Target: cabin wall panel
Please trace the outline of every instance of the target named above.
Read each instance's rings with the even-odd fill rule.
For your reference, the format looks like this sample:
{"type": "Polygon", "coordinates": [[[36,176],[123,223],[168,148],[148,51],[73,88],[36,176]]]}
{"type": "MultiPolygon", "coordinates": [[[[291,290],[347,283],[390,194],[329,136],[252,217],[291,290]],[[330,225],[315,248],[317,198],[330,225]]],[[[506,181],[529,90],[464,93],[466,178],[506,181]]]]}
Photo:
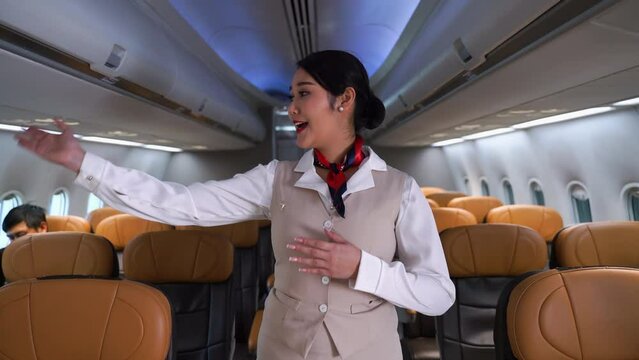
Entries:
{"type": "Polygon", "coordinates": [[[449,146],[442,148],[424,148],[420,150],[394,150],[412,159],[402,159],[403,163],[409,165],[404,170],[414,175],[427,172],[433,166],[425,161],[420,164],[419,157],[443,152],[453,180],[448,188],[465,191],[464,178],[469,178],[473,195],[480,195],[480,177],[486,177],[492,194],[504,200],[502,180],[507,177],[512,185],[516,203],[532,203],[529,185],[532,179],[538,180],[542,185],[547,205],[556,209],[561,213],[566,224],[575,223],[568,185],[571,181],[578,181],[584,184],[589,192],[593,221],[616,220],[627,220],[628,216],[625,201],[620,195],[625,184],[639,181],[639,140],[639,110],[633,108],[581,119],[543,126],[449,146]]]}

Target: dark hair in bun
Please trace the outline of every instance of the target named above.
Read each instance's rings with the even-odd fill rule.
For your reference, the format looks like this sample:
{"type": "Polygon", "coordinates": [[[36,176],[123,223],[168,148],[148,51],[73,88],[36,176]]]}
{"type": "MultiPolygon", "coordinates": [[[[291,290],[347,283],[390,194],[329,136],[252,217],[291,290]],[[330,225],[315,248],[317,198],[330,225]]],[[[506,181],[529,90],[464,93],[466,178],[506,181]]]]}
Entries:
{"type": "Polygon", "coordinates": [[[381,100],[375,96],[370,87],[366,70],[360,61],[354,56],[347,52],[336,50],[325,50],[308,55],[297,63],[298,67],[303,69],[308,73],[325,89],[334,96],[339,96],[349,87],[353,87],[356,93],[354,117],[355,131],[357,132],[363,128],[375,129],[383,122],[385,115],[385,107],[381,100]]]}

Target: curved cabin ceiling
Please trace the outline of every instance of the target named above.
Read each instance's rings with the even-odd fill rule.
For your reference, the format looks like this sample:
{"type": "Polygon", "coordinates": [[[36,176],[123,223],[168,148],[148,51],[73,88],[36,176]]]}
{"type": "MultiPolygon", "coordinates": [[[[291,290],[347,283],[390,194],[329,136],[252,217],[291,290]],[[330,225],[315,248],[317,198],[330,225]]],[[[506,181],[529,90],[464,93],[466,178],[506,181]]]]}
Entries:
{"type": "Polygon", "coordinates": [[[416,0],[405,0],[400,3],[383,0],[324,0],[320,1],[306,0],[283,1],[279,0],[259,1],[192,1],[170,0],[171,4],[199,35],[226,63],[233,70],[263,92],[278,97],[287,95],[291,77],[296,67],[296,62],[311,52],[329,49],[339,49],[351,52],[361,60],[370,75],[374,75],[384,62],[397,42],[420,2],[416,0]]]}
{"type": "Polygon", "coordinates": [[[372,144],[388,146],[427,146],[435,142],[510,125],[551,114],[557,114],[635,97],[638,62],[636,19],[638,0],[407,0],[400,2],[384,0],[173,0],[61,1],[54,6],[47,0],[16,1],[0,0],[0,65],[4,91],[0,91],[0,120],[17,125],[58,114],[73,119],[79,134],[108,136],[129,140],[136,133],[140,142],[151,144],[169,144],[188,150],[229,150],[251,147],[265,139],[273,108],[284,104],[296,62],[310,52],[327,49],[342,49],[359,56],[368,71],[375,91],[387,105],[387,119],[378,130],[364,134],[372,144]],[[69,70],[54,57],[44,59],[28,45],[16,51],[16,44],[5,40],[16,31],[60,56],[71,58],[83,66],[69,70]],[[128,53],[111,65],[110,54],[119,49],[128,53]],[[42,84],[65,91],[44,93],[42,84]]]}

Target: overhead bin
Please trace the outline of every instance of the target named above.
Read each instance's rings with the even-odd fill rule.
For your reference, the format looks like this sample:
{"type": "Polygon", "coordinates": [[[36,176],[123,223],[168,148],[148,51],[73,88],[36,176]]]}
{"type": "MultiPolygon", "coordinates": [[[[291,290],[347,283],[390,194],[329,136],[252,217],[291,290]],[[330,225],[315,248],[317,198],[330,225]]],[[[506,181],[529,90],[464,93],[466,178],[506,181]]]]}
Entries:
{"type": "Polygon", "coordinates": [[[402,56],[375,89],[387,106],[387,119],[392,119],[405,111],[410,110],[454,78],[482,64],[485,60],[485,55],[523,28],[558,2],[558,0],[529,1],[525,0],[494,0],[480,1],[467,0],[463,1],[440,1],[436,8],[420,30],[402,56]]]}
{"type": "Polygon", "coordinates": [[[123,0],[93,1],[57,0],[54,4],[47,0],[16,1],[0,0],[0,22],[6,26],[27,35],[60,51],[87,62],[93,70],[113,79],[120,78],[125,79],[173,101],[197,114],[201,114],[257,141],[264,140],[265,126],[255,110],[225,84],[197,58],[190,53],[172,37],[166,33],[165,28],[143,13],[135,2],[123,0]]]}

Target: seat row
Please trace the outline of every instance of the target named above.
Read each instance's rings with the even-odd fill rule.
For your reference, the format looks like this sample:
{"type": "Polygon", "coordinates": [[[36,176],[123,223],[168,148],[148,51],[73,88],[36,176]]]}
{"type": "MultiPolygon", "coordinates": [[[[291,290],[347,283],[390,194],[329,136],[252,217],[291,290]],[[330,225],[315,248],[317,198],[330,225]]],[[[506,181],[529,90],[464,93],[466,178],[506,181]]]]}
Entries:
{"type": "Polygon", "coordinates": [[[0,327],[8,330],[0,339],[0,351],[12,359],[36,358],[31,353],[45,353],[52,358],[78,358],[87,359],[110,358],[154,359],[175,358],[229,358],[233,345],[233,289],[231,276],[233,271],[233,245],[227,240],[203,231],[178,231],[173,230],[141,234],[130,242],[124,251],[125,279],[117,279],[118,267],[114,246],[100,235],[72,232],[59,232],[29,235],[16,240],[7,247],[3,255],[3,268],[8,284],[0,288],[0,327]],[[171,334],[167,342],[166,333],[171,334]]]}
{"type": "MultiPolygon", "coordinates": [[[[545,239],[537,232],[527,227],[510,224],[481,224],[450,228],[440,234],[451,278],[456,286],[457,298],[450,310],[436,319],[436,333],[439,350],[443,359],[494,359],[498,355],[502,358],[535,359],[602,358],[635,358],[639,352],[634,340],[630,341],[626,331],[637,327],[639,315],[629,301],[639,300],[639,271],[633,268],[639,267],[639,222],[599,222],[571,226],[559,231],[552,242],[558,269],[547,270],[548,258],[545,239]],[[602,341],[591,335],[598,331],[599,324],[608,332],[602,341]],[[615,349],[606,356],[606,345],[615,349]],[[577,271],[575,267],[595,267],[577,271]],[[623,268],[599,268],[602,266],[627,267],[623,268]],[[624,288],[633,285],[635,290],[624,288]]],[[[417,317],[425,331],[408,340],[413,359],[438,359],[432,340],[428,338],[428,318],[417,317]]]]}
{"type": "Polygon", "coordinates": [[[130,215],[124,214],[114,209],[108,208],[103,208],[92,212],[87,220],[74,216],[51,216],[47,218],[51,231],[61,231],[68,230],[88,232],[89,228],[97,234],[109,240],[114,247],[119,260],[121,275],[125,273],[125,269],[127,262],[122,260],[123,253],[131,240],[143,234],[156,231],[181,230],[200,230],[231,241],[235,248],[234,255],[233,295],[236,313],[235,320],[235,335],[238,343],[247,344],[252,320],[258,306],[258,300],[267,290],[267,277],[273,272],[274,262],[270,239],[270,221],[253,221],[214,227],[174,226],[146,220],[130,215]]]}

